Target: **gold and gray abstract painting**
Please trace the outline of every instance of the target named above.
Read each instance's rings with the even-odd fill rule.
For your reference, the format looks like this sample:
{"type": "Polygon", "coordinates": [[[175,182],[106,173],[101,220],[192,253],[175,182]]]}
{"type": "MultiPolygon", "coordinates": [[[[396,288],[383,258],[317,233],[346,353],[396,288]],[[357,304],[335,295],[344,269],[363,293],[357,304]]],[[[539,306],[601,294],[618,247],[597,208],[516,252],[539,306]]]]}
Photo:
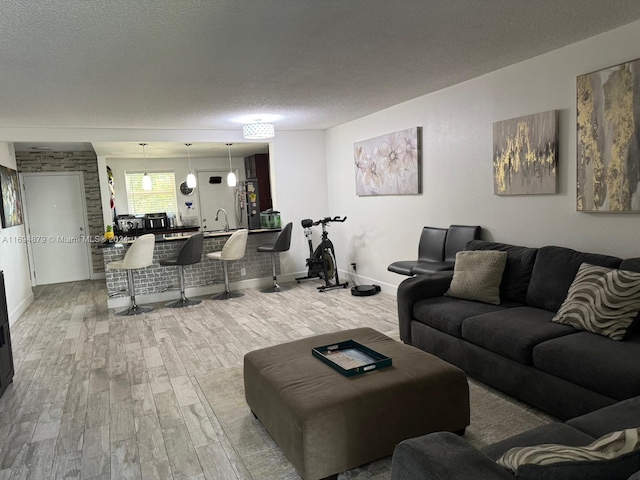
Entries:
{"type": "Polygon", "coordinates": [[[640,178],[640,59],[577,77],[577,210],[589,212],[640,212],[640,197],[638,193],[640,178]]]}
{"type": "Polygon", "coordinates": [[[503,195],[552,194],[557,193],[558,122],[558,111],[550,111],[497,122],[493,123],[493,152],[494,194],[503,195]]]}

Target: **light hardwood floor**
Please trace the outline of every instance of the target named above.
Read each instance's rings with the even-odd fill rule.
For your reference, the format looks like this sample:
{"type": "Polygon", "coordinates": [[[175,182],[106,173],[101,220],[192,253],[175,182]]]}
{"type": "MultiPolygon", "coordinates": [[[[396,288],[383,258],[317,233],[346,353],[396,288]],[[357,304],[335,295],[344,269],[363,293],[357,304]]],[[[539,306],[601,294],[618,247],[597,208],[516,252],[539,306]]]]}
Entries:
{"type": "Polygon", "coordinates": [[[344,288],[319,294],[316,281],[293,285],[290,291],[267,295],[256,290],[245,290],[245,297],[225,301],[204,300],[200,305],[185,309],[170,309],[158,304],[152,313],[134,317],[118,317],[106,308],[107,293],[103,281],[86,281],[34,288],[35,301],[11,329],[16,372],[13,383],[0,400],[0,480],[28,478],[41,479],[158,479],[181,478],[206,479],[251,479],[240,458],[230,443],[198,384],[196,375],[241,365],[244,353],[252,350],[320,333],[366,326],[397,336],[397,313],[395,297],[383,294],[370,297],[354,297],[344,288]]]}

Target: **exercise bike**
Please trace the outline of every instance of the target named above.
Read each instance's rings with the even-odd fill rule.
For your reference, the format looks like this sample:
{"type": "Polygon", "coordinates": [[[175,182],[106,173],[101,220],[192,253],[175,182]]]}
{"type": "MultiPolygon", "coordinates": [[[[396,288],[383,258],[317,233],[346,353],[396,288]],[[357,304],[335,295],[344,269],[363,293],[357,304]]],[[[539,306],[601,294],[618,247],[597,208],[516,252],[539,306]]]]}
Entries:
{"type": "Polygon", "coordinates": [[[347,288],[349,282],[340,283],[334,249],[333,243],[328,238],[327,224],[331,222],[345,222],[347,217],[342,218],[337,216],[335,217],[326,217],[315,222],[310,219],[305,219],[300,222],[304,230],[305,236],[308,241],[310,256],[306,261],[308,272],[307,276],[295,278],[298,283],[303,280],[315,278],[320,278],[324,280],[325,284],[316,288],[322,292],[329,289],[338,288],[347,288]],[[322,238],[320,243],[314,252],[311,238],[312,234],[311,226],[322,225],[322,238]]]}

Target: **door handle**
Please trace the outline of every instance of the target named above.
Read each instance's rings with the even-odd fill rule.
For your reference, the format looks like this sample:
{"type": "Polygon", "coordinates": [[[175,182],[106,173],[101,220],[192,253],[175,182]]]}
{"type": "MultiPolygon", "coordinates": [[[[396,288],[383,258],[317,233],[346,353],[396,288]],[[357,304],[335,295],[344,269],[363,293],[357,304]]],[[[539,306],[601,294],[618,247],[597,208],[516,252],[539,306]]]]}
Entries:
{"type": "Polygon", "coordinates": [[[80,231],[84,231],[84,228],[82,227],[80,227],[80,231]]]}
{"type": "Polygon", "coordinates": [[[0,348],[2,348],[5,344],[5,331],[4,326],[0,328],[0,348]]]}

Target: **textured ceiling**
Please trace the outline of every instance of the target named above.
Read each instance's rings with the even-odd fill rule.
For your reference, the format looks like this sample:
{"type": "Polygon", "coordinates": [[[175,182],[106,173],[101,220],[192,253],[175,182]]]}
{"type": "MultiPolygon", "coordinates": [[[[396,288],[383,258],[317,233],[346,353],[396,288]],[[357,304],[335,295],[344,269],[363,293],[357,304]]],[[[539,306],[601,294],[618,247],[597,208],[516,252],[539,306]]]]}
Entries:
{"type": "Polygon", "coordinates": [[[251,118],[273,119],[277,129],[324,129],[523,60],[631,22],[640,18],[640,0],[325,0],[2,0],[0,19],[0,127],[73,127],[174,129],[234,129],[251,118]]]}

